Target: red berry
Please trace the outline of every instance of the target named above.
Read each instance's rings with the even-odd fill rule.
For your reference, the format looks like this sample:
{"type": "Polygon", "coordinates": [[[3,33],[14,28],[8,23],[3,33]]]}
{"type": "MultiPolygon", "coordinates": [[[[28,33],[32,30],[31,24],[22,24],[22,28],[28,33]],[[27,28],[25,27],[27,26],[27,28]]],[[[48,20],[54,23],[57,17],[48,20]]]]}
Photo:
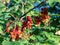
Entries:
{"type": "Polygon", "coordinates": [[[15,33],[16,29],[15,31],[15,27],[13,27],[12,32],[15,33]]]}
{"type": "Polygon", "coordinates": [[[7,22],[6,25],[6,27],[8,27],[13,23],[11,22],[7,22]]]}
{"type": "Polygon", "coordinates": [[[43,8],[41,13],[44,15],[48,14],[47,9],[45,8],[43,8]]]}
{"type": "Polygon", "coordinates": [[[41,17],[41,21],[47,23],[48,23],[48,22],[50,18],[50,15],[49,17],[48,12],[46,8],[43,8],[41,13],[43,14],[39,17],[41,17]]]}
{"type": "Polygon", "coordinates": [[[27,16],[26,18],[27,20],[22,23],[22,30],[21,28],[22,31],[27,28],[31,29],[32,24],[32,20],[30,16],[27,16]]]}
{"type": "Polygon", "coordinates": [[[19,30],[19,26],[17,24],[15,30],[19,31],[17,30],[19,30]]]}
{"type": "Polygon", "coordinates": [[[10,31],[11,30],[7,27],[5,31],[5,32],[9,33],[10,31]]]}
{"type": "Polygon", "coordinates": [[[28,20],[27,24],[27,28],[31,29],[32,25],[28,20]]]}
{"type": "Polygon", "coordinates": [[[34,16],[35,22],[36,25],[40,25],[41,24],[41,20],[39,16],[34,16]]]}
{"type": "Polygon", "coordinates": [[[32,20],[30,16],[27,16],[27,21],[31,21],[29,22],[32,23],[32,20]]]}
{"type": "Polygon", "coordinates": [[[16,34],[15,36],[13,32],[10,32],[10,38],[11,42],[14,38],[15,41],[16,38],[16,34]]]}

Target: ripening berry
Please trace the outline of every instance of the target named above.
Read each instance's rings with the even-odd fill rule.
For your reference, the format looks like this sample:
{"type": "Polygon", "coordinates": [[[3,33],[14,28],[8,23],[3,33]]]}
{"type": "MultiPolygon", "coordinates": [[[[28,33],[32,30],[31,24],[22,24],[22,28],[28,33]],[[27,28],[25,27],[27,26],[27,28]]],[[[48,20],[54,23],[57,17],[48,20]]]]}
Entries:
{"type": "Polygon", "coordinates": [[[15,40],[18,41],[20,39],[19,36],[20,35],[17,35],[15,40]]]}
{"type": "Polygon", "coordinates": [[[31,29],[32,28],[32,24],[33,22],[31,17],[29,16],[27,16],[27,28],[31,29]]]}
{"type": "Polygon", "coordinates": [[[11,32],[9,31],[11,30],[7,27],[5,31],[7,33],[11,32]]]}
{"type": "Polygon", "coordinates": [[[12,32],[15,33],[16,32],[15,27],[13,27],[12,32]]]}
{"type": "Polygon", "coordinates": [[[15,36],[13,32],[10,32],[10,40],[12,41],[16,39],[16,34],[15,36]]]}
{"type": "Polygon", "coordinates": [[[39,16],[34,16],[35,23],[37,26],[41,24],[41,21],[39,16]]]}
{"type": "Polygon", "coordinates": [[[44,24],[48,25],[49,19],[50,21],[50,16],[48,15],[46,15],[42,17],[42,22],[44,22],[44,24]]]}
{"type": "Polygon", "coordinates": [[[17,24],[15,27],[13,27],[12,31],[10,33],[10,40],[16,39],[14,40],[19,40],[20,31],[19,33],[20,28],[19,28],[17,24]]]}
{"type": "Polygon", "coordinates": [[[48,12],[46,8],[43,8],[41,14],[43,14],[39,17],[41,17],[41,21],[45,23],[46,24],[48,24],[50,17],[48,14],[48,12]]]}
{"type": "Polygon", "coordinates": [[[18,30],[20,29],[18,25],[17,24],[15,30],[19,31],[18,30]]]}
{"type": "Polygon", "coordinates": [[[24,36],[24,32],[22,31],[21,31],[19,36],[20,38],[24,36]]]}
{"type": "Polygon", "coordinates": [[[26,29],[27,23],[27,21],[24,21],[22,24],[22,28],[21,29],[22,31],[26,29]]]}
{"type": "Polygon", "coordinates": [[[8,27],[13,23],[11,22],[7,22],[6,25],[6,27],[8,27]]]}
{"type": "Polygon", "coordinates": [[[41,14],[46,15],[48,14],[48,12],[46,8],[42,8],[42,10],[41,14]]]}

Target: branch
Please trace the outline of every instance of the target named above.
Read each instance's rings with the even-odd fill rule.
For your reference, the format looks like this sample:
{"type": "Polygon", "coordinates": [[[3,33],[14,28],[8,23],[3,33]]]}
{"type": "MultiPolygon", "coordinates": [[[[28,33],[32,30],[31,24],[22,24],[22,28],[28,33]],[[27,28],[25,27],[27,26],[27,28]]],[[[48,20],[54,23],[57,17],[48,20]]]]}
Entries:
{"type": "Polygon", "coordinates": [[[16,16],[15,18],[14,14],[10,15],[16,20],[16,16]]]}
{"type": "Polygon", "coordinates": [[[24,2],[25,4],[24,0],[22,2],[22,16],[24,13],[24,6],[25,8],[24,2]]]}
{"type": "Polygon", "coordinates": [[[24,16],[34,9],[40,6],[40,4],[45,3],[43,2],[40,3],[36,6],[32,8],[24,14],[21,16],[20,17],[19,19],[21,20],[22,17],[23,19],[23,16],[24,16]]]}

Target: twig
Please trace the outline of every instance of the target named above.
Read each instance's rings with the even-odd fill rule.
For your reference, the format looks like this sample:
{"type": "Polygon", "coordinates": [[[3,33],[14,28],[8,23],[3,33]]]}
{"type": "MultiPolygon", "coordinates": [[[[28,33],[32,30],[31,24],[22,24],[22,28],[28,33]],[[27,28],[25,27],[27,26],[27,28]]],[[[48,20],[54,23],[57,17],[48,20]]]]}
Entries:
{"type": "MultiPolygon", "coordinates": [[[[20,17],[19,19],[20,19],[30,12],[31,11],[36,8],[40,6],[40,4],[45,3],[43,2],[40,3],[36,6],[32,8],[24,14],[21,16],[20,17]]],[[[19,21],[20,21],[21,20],[19,20],[19,21]]]]}
{"type": "Polygon", "coordinates": [[[25,8],[24,2],[25,4],[24,0],[22,2],[22,16],[24,13],[24,6],[25,8]]]}
{"type": "MultiPolygon", "coordinates": [[[[22,3],[22,15],[24,15],[25,11],[25,6],[26,0],[23,0],[22,3]]],[[[22,20],[24,17],[19,20],[22,21],[22,20]]]]}
{"type": "Polygon", "coordinates": [[[12,14],[11,16],[16,20],[16,17],[12,14]]]}

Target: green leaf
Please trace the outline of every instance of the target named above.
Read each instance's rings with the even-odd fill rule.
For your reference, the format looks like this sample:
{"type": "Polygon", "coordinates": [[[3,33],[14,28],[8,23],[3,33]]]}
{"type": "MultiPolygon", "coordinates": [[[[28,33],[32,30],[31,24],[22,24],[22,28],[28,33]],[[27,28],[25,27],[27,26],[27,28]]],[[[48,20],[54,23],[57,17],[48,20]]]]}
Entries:
{"type": "Polygon", "coordinates": [[[21,22],[18,22],[17,20],[16,25],[19,25],[17,26],[21,27],[21,22]]]}
{"type": "Polygon", "coordinates": [[[4,10],[5,5],[1,3],[0,4],[0,13],[4,11],[3,8],[4,10]]]}
{"type": "Polygon", "coordinates": [[[33,35],[29,38],[35,40],[37,38],[33,35]]]}
{"type": "Polygon", "coordinates": [[[60,0],[48,0],[48,2],[50,5],[51,7],[52,5],[52,3],[55,2],[60,2],[60,0]]]}
{"type": "Polygon", "coordinates": [[[2,28],[3,30],[3,26],[1,25],[0,25],[0,33],[2,34],[3,33],[2,28]]]}
{"type": "Polygon", "coordinates": [[[21,45],[21,43],[17,41],[13,42],[10,43],[13,45],[21,45]]]}
{"type": "Polygon", "coordinates": [[[3,41],[3,37],[0,37],[0,45],[1,45],[2,41],[3,41]]]}
{"type": "Polygon", "coordinates": [[[2,43],[2,45],[11,45],[11,42],[9,41],[4,40],[2,43]]]}

